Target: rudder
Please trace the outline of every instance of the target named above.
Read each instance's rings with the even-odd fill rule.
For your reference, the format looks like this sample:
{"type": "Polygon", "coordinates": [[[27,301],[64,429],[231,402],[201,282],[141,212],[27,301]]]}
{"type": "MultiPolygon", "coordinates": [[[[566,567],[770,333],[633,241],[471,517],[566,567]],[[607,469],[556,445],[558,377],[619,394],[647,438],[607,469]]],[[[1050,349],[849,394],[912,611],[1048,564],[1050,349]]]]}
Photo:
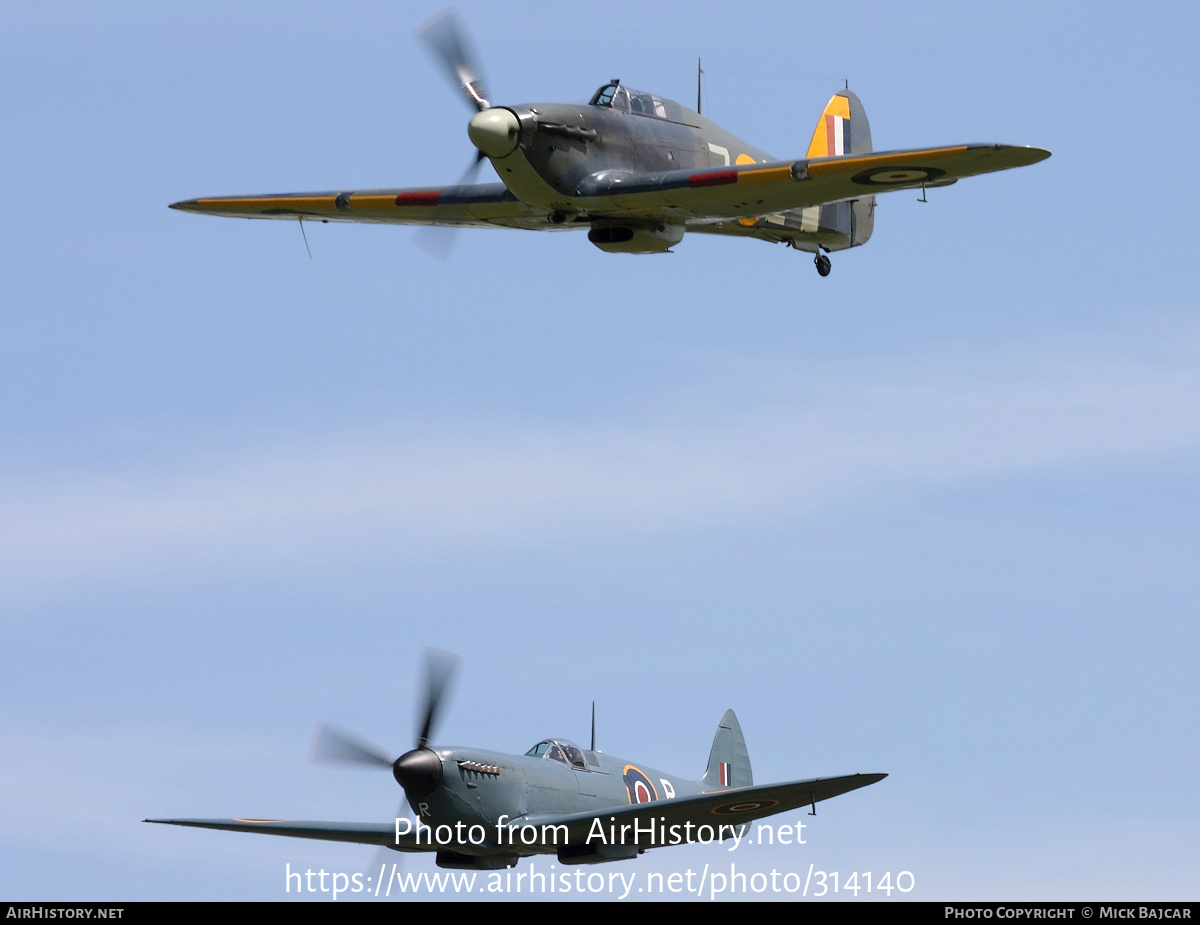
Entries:
{"type": "Polygon", "coordinates": [[[730,709],[723,716],[713,741],[706,771],[700,782],[707,789],[724,789],[753,785],[753,776],[750,761],[742,732],[734,711],[730,709]]]}
{"type": "MultiPolygon", "coordinates": [[[[865,195],[857,199],[807,208],[802,211],[801,234],[793,237],[793,243],[798,249],[815,251],[818,245],[826,250],[839,250],[863,244],[872,236],[875,200],[874,195],[865,195]]],[[[806,156],[812,158],[866,153],[873,150],[869,121],[860,100],[853,92],[846,89],[836,93],[827,104],[814,130],[806,156]]]]}

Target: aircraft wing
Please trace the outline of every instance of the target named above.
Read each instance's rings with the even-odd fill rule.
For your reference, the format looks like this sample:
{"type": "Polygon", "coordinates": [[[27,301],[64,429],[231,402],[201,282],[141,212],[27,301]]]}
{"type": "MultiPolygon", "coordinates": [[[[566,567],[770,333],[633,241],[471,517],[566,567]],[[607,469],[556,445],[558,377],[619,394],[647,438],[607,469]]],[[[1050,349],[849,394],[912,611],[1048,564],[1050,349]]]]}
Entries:
{"type": "MultiPolygon", "coordinates": [[[[964,145],[649,173],[605,171],[585,179],[573,193],[572,204],[583,218],[639,218],[695,226],[812,207],[894,190],[947,185],[966,177],[1028,165],[1050,156],[1045,149],[997,144],[964,145]]],[[[479,185],[199,198],[172,203],[172,209],[228,217],[480,227],[498,226],[544,230],[566,230],[573,224],[554,225],[547,221],[547,208],[525,204],[500,183],[479,185]]]]}
{"type": "MultiPolygon", "coordinates": [[[[597,845],[599,832],[607,839],[614,830],[620,836],[621,826],[639,826],[637,846],[641,848],[659,847],[712,838],[702,838],[697,831],[699,827],[707,825],[717,832],[719,826],[733,827],[828,799],[877,782],[887,776],[881,772],[754,786],[712,792],[694,796],[660,800],[601,811],[552,817],[548,815],[531,816],[515,822],[538,827],[566,826],[569,846],[597,845]]],[[[632,835],[627,834],[625,844],[632,844],[632,835]]]]}
{"type": "Polygon", "coordinates": [[[953,146],[802,159],[643,174],[602,173],[585,180],[577,194],[586,202],[616,204],[600,210],[607,215],[684,219],[688,224],[770,214],[859,198],[887,191],[947,185],[963,178],[1032,164],[1051,156],[1041,148],[996,144],[966,144],[953,146]]]}
{"type": "Polygon", "coordinates": [[[527,228],[552,229],[546,220],[546,210],[532,207],[517,199],[502,183],[480,185],[328,192],[269,194],[264,195],[196,198],[170,204],[172,209],[228,217],[397,224],[527,228]]]}
{"type": "Polygon", "coordinates": [[[395,825],[386,823],[347,823],[307,821],[246,819],[146,819],[145,822],[323,840],[380,845],[402,851],[430,851],[430,845],[417,846],[415,833],[397,836],[395,825]]]}
{"type": "MultiPolygon", "coordinates": [[[[819,802],[874,783],[888,776],[877,772],[723,790],[692,796],[606,809],[602,811],[561,815],[541,814],[510,821],[519,826],[535,826],[542,834],[566,825],[567,840],[539,842],[539,847],[566,845],[584,847],[597,844],[598,831],[607,839],[613,830],[620,834],[622,826],[638,826],[637,848],[659,847],[695,841],[713,841],[732,827],[819,802]],[[705,825],[712,827],[712,834],[698,832],[705,825]]],[[[410,852],[436,850],[427,839],[418,845],[416,831],[397,835],[395,823],[351,823],[233,818],[229,819],[149,819],[145,822],[251,833],[378,845],[410,852]]],[[[632,835],[626,834],[624,844],[634,844],[632,835]]]]}

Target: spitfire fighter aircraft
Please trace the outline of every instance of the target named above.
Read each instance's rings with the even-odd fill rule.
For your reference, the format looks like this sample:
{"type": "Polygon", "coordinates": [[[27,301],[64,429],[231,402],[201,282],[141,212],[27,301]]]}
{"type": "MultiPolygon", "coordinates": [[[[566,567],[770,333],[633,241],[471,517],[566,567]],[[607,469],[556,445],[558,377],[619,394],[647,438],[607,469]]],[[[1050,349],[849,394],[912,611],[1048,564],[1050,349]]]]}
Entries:
{"type": "Polygon", "coordinates": [[[233,217],[331,221],[437,226],[506,227],[536,230],[586,229],[592,243],[606,252],[661,253],[680,243],[686,231],[759,239],[812,253],[819,274],[830,272],[828,253],[864,244],[873,232],[875,193],[950,185],[965,177],[1032,164],[1050,156],[1044,149],[1000,144],[957,144],[875,153],[867,117],[858,97],[847,89],[834,94],[819,119],[804,158],[777,160],[710,122],[697,112],[660,96],[635,90],[614,79],[598,89],[587,105],[552,103],[492,106],[453,13],[447,12],[428,23],[421,33],[476,112],[466,130],[477,151],[475,166],[487,158],[503,182],[479,185],[469,183],[474,166],[457,186],[198,198],[172,204],[174,209],[233,217]]]}
{"type": "Polygon", "coordinates": [[[428,742],[453,666],[453,656],[429,653],[427,693],[417,746],[396,758],[323,726],[314,744],[314,758],[362,763],[388,768],[402,788],[417,820],[400,818],[388,823],[347,823],[252,819],[152,819],[147,822],[385,846],[403,852],[435,852],[438,867],[494,871],[515,865],[521,857],[552,854],[563,864],[593,864],[633,858],[653,847],[743,838],[747,823],[815,803],[880,781],[886,774],[859,774],[755,786],[744,738],[732,709],[724,714],[716,733],[704,775],[694,781],[596,751],[594,715],[591,748],[584,749],[562,738],[545,739],[520,756],[467,747],[431,747],[428,742]]]}

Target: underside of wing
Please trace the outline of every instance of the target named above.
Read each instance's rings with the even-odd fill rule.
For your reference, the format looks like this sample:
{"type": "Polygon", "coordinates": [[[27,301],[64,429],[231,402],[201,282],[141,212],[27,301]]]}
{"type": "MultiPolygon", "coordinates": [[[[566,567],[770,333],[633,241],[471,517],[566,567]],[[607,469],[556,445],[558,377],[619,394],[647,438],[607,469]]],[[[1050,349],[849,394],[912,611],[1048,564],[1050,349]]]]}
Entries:
{"type": "Polygon", "coordinates": [[[483,185],[353,191],[273,194],[253,196],[210,197],[187,200],[171,204],[172,209],[227,217],[350,222],[435,226],[502,227],[553,229],[546,210],[528,205],[519,200],[500,183],[483,185]]]}
{"type": "Polygon", "coordinates": [[[417,846],[415,834],[397,834],[396,826],[390,824],[248,819],[148,819],[144,822],[302,838],[379,845],[402,851],[430,851],[430,845],[417,846]]]}
{"type": "Polygon", "coordinates": [[[875,773],[853,775],[731,789],[683,798],[653,801],[601,812],[555,817],[532,817],[522,821],[545,832],[565,825],[568,848],[577,853],[601,847],[611,850],[613,839],[622,839],[622,846],[643,849],[730,837],[743,824],[825,800],[877,782],[888,775],[875,773]],[[711,827],[706,833],[699,830],[704,826],[711,827]]]}

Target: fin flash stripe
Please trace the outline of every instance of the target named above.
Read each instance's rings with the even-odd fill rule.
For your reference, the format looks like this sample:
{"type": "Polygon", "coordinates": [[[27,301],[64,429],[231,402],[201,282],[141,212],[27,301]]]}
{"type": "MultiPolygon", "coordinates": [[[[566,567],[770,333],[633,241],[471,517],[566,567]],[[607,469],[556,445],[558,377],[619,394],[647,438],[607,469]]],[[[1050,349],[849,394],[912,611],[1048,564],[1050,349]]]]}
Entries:
{"type": "Polygon", "coordinates": [[[848,98],[837,93],[828,102],[814,130],[806,156],[809,158],[841,155],[849,152],[849,124],[851,117],[848,98]]]}

